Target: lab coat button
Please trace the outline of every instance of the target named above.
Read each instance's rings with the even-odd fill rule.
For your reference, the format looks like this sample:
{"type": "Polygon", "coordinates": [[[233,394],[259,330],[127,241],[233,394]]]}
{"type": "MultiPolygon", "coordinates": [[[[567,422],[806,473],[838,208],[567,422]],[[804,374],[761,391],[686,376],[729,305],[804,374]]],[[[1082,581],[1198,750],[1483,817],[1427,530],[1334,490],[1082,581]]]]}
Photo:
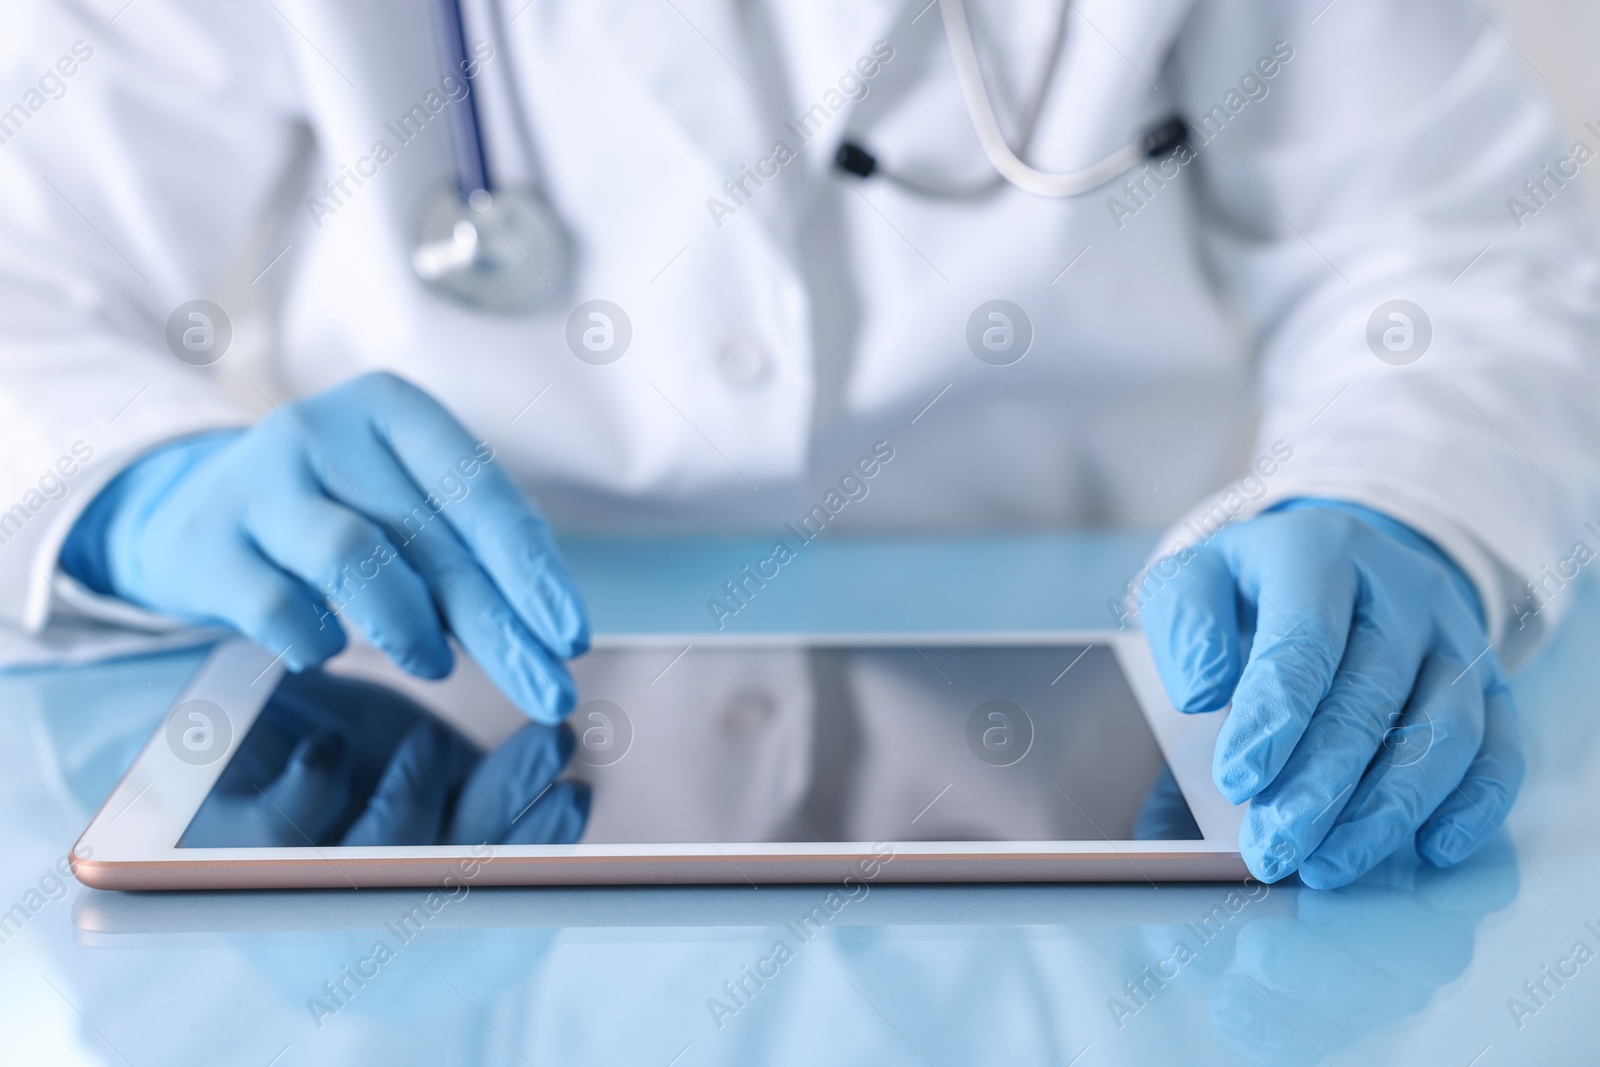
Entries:
{"type": "Polygon", "coordinates": [[[760,384],[769,375],[772,359],[769,349],[757,340],[744,335],[736,335],[724,341],[717,354],[718,367],[726,383],[737,388],[749,388],[760,384]]]}

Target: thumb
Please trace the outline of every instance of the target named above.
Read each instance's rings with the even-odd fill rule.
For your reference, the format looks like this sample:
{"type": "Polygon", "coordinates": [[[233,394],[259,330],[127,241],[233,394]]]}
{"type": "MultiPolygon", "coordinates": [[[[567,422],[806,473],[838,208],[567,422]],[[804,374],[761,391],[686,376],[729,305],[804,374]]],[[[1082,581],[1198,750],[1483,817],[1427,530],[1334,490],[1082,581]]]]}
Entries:
{"type": "Polygon", "coordinates": [[[1188,713],[1216,711],[1228,704],[1242,672],[1243,658],[1239,633],[1235,576],[1222,552],[1204,546],[1187,554],[1174,554],[1157,561],[1140,577],[1139,592],[1145,602],[1140,611],[1141,623],[1168,696],[1176,709],[1188,713]]]}

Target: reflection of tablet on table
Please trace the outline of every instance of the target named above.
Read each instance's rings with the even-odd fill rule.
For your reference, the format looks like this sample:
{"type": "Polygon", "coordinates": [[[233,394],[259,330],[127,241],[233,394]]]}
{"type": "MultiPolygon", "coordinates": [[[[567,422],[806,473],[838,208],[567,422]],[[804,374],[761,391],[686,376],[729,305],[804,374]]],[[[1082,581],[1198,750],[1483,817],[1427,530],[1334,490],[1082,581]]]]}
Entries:
{"type": "Polygon", "coordinates": [[[238,640],[215,649],[83,835],[73,861],[79,880],[102,889],[149,889],[473,884],[728,883],[858,881],[1163,881],[1243,878],[1247,872],[1236,849],[1240,817],[1211,783],[1211,754],[1221,715],[1183,716],[1168,704],[1141,636],[1127,633],[1060,634],[779,637],[623,637],[604,639],[573,667],[581,700],[569,723],[572,757],[552,785],[554,734],[524,727],[482,749],[465,738],[507,733],[472,718],[485,699],[445,709],[414,682],[395,681],[439,713],[367,683],[324,674],[286,675],[269,654],[238,640]],[[428,773],[395,773],[396,751],[421,737],[428,773]],[[338,775],[307,776],[297,762],[309,752],[338,775]],[[509,813],[498,822],[470,818],[487,799],[509,813]]]}

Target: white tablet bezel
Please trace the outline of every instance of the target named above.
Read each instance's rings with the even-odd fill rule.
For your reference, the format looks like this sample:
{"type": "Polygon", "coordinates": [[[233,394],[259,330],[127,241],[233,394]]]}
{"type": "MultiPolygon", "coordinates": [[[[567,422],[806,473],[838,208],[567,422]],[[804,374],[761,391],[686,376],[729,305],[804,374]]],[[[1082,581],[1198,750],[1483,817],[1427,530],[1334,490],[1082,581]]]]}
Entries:
{"type": "MultiPolygon", "coordinates": [[[[199,766],[180,760],[165,739],[165,718],[73,848],[73,869],[81,883],[105,889],[292,888],[442,885],[452,878],[478,885],[832,882],[851,877],[879,881],[1132,881],[1229,880],[1248,877],[1237,843],[1244,807],[1231,805],[1211,782],[1211,755],[1223,715],[1181,715],[1168,702],[1146,642],[1138,631],[1052,631],[917,634],[916,646],[1105,644],[1113,649],[1203,835],[1200,841],[855,842],[444,846],[257,848],[178,848],[176,843],[278,683],[284,668],[270,653],[244,640],[226,640],[213,650],[173,706],[200,698],[221,706],[232,724],[229,748],[219,759],[199,766]]],[[[891,645],[896,638],[883,634],[617,634],[596,638],[595,647],[773,647],[891,645]]]]}

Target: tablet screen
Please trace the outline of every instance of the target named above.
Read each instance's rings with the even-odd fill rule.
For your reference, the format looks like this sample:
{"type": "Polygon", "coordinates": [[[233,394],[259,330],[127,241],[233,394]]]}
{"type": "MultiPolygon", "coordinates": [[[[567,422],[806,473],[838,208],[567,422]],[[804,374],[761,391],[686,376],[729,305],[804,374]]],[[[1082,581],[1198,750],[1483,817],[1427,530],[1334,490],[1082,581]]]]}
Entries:
{"type": "Polygon", "coordinates": [[[598,649],[572,665],[581,701],[561,729],[529,724],[491,752],[482,752],[410,698],[372,684],[315,672],[285,676],[190,822],[179,847],[306,846],[510,843],[615,844],[759,842],[1200,840],[1201,836],[1112,649],[1106,645],[901,643],[880,645],[616,646],[598,649]]]}

